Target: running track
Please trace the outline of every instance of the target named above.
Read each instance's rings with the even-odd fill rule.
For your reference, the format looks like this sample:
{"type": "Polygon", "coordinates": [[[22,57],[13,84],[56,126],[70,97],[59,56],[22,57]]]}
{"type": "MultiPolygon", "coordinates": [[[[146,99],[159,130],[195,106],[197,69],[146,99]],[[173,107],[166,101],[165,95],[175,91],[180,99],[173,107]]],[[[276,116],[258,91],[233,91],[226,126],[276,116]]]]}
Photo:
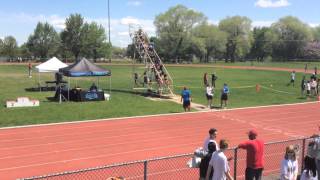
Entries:
{"type": "Polygon", "coordinates": [[[317,124],[320,124],[320,103],[312,103],[252,108],[218,111],[189,113],[142,117],[103,120],[87,122],[71,123],[0,129],[0,176],[2,180],[33,176],[80,169],[122,162],[152,158],[192,152],[197,147],[201,146],[209,128],[214,127],[219,130],[218,139],[223,138],[230,140],[231,147],[248,138],[246,132],[251,128],[256,128],[259,133],[259,137],[267,142],[276,141],[308,136],[317,132],[317,124]]]}

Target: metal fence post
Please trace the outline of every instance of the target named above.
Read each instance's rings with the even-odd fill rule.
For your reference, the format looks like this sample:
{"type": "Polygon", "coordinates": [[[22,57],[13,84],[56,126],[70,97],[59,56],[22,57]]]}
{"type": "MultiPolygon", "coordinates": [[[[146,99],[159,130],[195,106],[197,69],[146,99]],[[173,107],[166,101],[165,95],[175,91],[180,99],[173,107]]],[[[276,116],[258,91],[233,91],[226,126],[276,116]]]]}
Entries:
{"type": "Polygon", "coordinates": [[[302,160],[301,167],[301,174],[303,172],[304,166],[304,162],[303,164],[304,160],[305,152],[306,144],[306,140],[304,137],[302,145],[302,155],[301,162],[302,160]]]}
{"type": "Polygon", "coordinates": [[[234,179],[237,179],[237,156],[238,148],[235,148],[234,151],[234,179]]]}
{"type": "Polygon", "coordinates": [[[147,172],[148,168],[147,167],[148,165],[148,161],[144,161],[144,180],[147,180],[147,172]]]}

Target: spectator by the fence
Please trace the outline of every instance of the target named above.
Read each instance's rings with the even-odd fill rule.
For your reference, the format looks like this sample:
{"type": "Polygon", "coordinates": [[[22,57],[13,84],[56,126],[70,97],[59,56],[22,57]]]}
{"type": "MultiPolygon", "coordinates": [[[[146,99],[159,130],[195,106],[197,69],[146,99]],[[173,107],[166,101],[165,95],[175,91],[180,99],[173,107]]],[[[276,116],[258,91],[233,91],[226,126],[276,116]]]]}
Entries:
{"type": "MultiPolygon", "coordinates": [[[[210,161],[213,153],[216,151],[216,144],[214,142],[210,141],[207,146],[207,148],[206,148],[208,153],[202,158],[200,164],[199,168],[200,180],[205,180],[207,171],[209,164],[210,161]]],[[[211,172],[210,177],[211,178],[212,178],[213,172],[211,172]]]]}
{"type": "Polygon", "coordinates": [[[257,139],[258,134],[256,130],[253,129],[248,132],[248,136],[249,140],[243,142],[238,145],[238,148],[246,149],[247,152],[246,163],[245,179],[248,180],[253,180],[253,179],[257,180],[261,180],[262,173],[264,166],[264,143],[261,139],[257,139]]]}
{"type": "Polygon", "coordinates": [[[290,145],[291,146],[286,147],[286,150],[284,158],[281,163],[281,169],[280,176],[280,180],[297,180],[298,172],[298,164],[296,156],[296,153],[294,149],[294,146],[290,145]]]}
{"type": "Polygon", "coordinates": [[[224,180],[228,179],[229,180],[233,180],[233,179],[230,173],[230,169],[228,163],[227,157],[225,156],[224,152],[228,147],[228,143],[226,140],[222,139],[219,144],[220,148],[221,149],[213,153],[208,167],[206,176],[206,180],[209,180],[210,175],[213,170],[213,175],[212,180],[224,180]]]}
{"type": "MultiPolygon", "coordinates": [[[[315,160],[317,171],[318,176],[318,180],[320,180],[320,136],[318,135],[314,135],[314,137],[313,135],[314,141],[315,145],[314,143],[315,156],[315,160]]],[[[320,130],[320,125],[319,127],[319,132],[320,130]]]]}
{"type": "Polygon", "coordinates": [[[307,149],[307,153],[304,159],[304,168],[300,178],[300,180],[316,180],[318,179],[316,171],[315,157],[316,153],[314,149],[314,142],[310,142],[308,145],[307,149]]]}
{"type": "Polygon", "coordinates": [[[219,148],[219,147],[216,141],[217,134],[217,130],[218,129],[213,128],[209,129],[209,137],[206,138],[203,145],[203,149],[206,151],[208,151],[208,144],[211,142],[213,142],[215,147],[214,146],[215,150],[215,151],[220,149],[219,148]]]}

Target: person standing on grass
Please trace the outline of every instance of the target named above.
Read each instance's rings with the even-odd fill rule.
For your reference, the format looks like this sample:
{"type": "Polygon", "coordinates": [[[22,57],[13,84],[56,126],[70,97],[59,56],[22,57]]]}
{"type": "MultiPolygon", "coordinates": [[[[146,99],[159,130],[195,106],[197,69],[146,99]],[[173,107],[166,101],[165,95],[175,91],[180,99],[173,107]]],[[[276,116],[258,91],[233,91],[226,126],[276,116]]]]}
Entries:
{"type": "Polygon", "coordinates": [[[207,84],[206,89],[206,96],[208,103],[208,108],[211,109],[212,105],[213,95],[214,97],[213,91],[213,87],[209,84],[207,84]]]}
{"type": "Polygon", "coordinates": [[[219,150],[219,147],[216,141],[217,133],[217,129],[213,128],[212,127],[209,131],[209,137],[206,138],[203,145],[203,149],[206,151],[208,151],[208,145],[211,141],[212,143],[213,141],[214,145],[215,150],[219,150]]]}
{"type": "Polygon", "coordinates": [[[314,74],[317,75],[317,66],[315,66],[314,69],[314,74]]]}
{"type": "Polygon", "coordinates": [[[220,107],[222,108],[223,106],[223,102],[224,104],[226,109],[227,105],[229,90],[229,88],[227,84],[225,82],[224,85],[221,91],[221,101],[220,105],[221,105],[220,107]]]}
{"type": "Polygon", "coordinates": [[[246,164],[245,179],[248,180],[261,180],[263,168],[264,168],[264,143],[262,140],[256,139],[258,134],[256,130],[253,129],[248,132],[248,136],[249,140],[243,142],[238,145],[238,148],[247,150],[246,164]]]}
{"type": "Polygon", "coordinates": [[[305,77],[304,75],[301,81],[301,96],[305,96],[304,95],[306,88],[306,82],[305,77]]]}
{"type": "Polygon", "coordinates": [[[295,153],[294,146],[292,145],[286,147],[286,152],[284,158],[281,163],[281,169],[280,180],[297,180],[298,172],[298,164],[296,156],[296,151],[295,153]]]}
{"type": "Polygon", "coordinates": [[[295,71],[292,71],[291,75],[291,79],[288,85],[288,87],[291,83],[292,84],[294,88],[295,78],[295,71]]]}
{"type": "Polygon", "coordinates": [[[203,81],[205,88],[208,84],[208,80],[207,73],[204,73],[203,80],[203,81]]]}
{"type": "Polygon", "coordinates": [[[30,61],[28,64],[28,75],[30,79],[32,76],[32,65],[30,61]]]}
{"type": "Polygon", "coordinates": [[[217,79],[218,78],[214,72],[212,75],[211,73],[211,84],[214,89],[216,86],[215,82],[217,79]]]}
{"type": "Polygon", "coordinates": [[[181,102],[183,102],[183,107],[185,112],[188,111],[192,110],[191,109],[191,100],[192,102],[191,94],[190,90],[187,89],[187,87],[184,87],[182,92],[181,95],[181,102]]]}
{"type": "Polygon", "coordinates": [[[305,71],[306,74],[308,66],[306,62],[304,69],[305,71]]]}
{"type": "Polygon", "coordinates": [[[209,180],[211,172],[213,171],[213,173],[212,180],[233,180],[233,178],[230,173],[230,167],[229,167],[227,158],[224,153],[224,152],[228,147],[228,143],[226,140],[222,139],[219,144],[221,149],[213,153],[207,170],[206,179],[204,180],[209,180]]]}

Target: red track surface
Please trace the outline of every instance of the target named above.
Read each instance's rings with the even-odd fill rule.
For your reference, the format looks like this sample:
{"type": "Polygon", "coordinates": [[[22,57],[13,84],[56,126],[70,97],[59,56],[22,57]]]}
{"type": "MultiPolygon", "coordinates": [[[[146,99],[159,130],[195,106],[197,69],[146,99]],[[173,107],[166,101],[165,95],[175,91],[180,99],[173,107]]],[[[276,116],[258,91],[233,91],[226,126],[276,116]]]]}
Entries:
{"type": "Polygon", "coordinates": [[[251,128],[256,128],[259,133],[259,137],[267,142],[283,140],[307,136],[317,132],[317,124],[319,124],[320,106],[319,102],[306,104],[243,109],[212,112],[187,113],[181,114],[156,116],[129,118],[91,122],[39,126],[7,129],[0,129],[0,176],[2,180],[41,175],[93,167],[120,162],[124,162],[193,152],[195,148],[201,146],[209,128],[214,127],[219,130],[218,139],[223,138],[229,139],[232,147],[247,139],[246,131],[251,128]]]}

